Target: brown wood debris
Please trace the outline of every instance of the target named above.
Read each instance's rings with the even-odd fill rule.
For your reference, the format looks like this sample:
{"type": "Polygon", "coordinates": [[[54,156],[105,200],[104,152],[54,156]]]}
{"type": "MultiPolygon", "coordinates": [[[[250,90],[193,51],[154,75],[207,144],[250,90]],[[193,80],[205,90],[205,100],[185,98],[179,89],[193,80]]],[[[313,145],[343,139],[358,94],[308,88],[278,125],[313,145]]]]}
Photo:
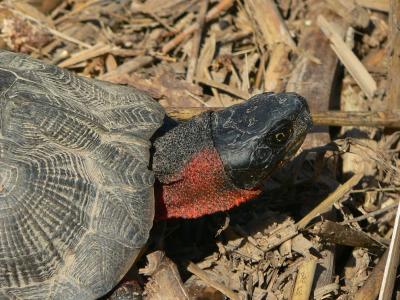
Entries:
{"type": "Polygon", "coordinates": [[[245,101],[252,95],[265,91],[294,91],[307,97],[315,125],[299,153],[292,161],[276,172],[263,186],[265,193],[258,199],[228,212],[207,216],[198,220],[178,220],[156,223],[144,254],[150,254],[148,268],[144,256],[126,276],[128,282],[115,296],[140,286],[147,299],[222,299],[228,297],[235,299],[377,299],[382,285],[386,298],[399,297],[400,281],[397,273],[399,233],[396,212],[400,198],[400,133],[396,132],[400,126],[400,5],[398,0],[155,0],[5,0],[0,2],[0,47],[27,54],[86,76],[133,86],[147,92],[163,105],[170,116],[177,119],[187,119],[206,110],[215,110],[245,101]]]}

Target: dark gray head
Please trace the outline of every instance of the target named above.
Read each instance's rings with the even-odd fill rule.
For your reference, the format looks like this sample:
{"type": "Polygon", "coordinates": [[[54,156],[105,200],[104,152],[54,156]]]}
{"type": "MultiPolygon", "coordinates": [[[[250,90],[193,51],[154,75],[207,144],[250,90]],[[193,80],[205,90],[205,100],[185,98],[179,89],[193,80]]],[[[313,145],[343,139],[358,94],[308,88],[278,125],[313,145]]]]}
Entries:
{"type": "Polygon", "coordinates": [[[212,113],[212,131],[214,144],[223,162],[225,170],[233,182],[238,188],[251,189],[259,185],[276,167],[289,158],[298,150],[308,132],[312,126],[312,122],[308,106],[305,99],[296,93],[265,93],[254,96],[244,103],[212,113]]]}

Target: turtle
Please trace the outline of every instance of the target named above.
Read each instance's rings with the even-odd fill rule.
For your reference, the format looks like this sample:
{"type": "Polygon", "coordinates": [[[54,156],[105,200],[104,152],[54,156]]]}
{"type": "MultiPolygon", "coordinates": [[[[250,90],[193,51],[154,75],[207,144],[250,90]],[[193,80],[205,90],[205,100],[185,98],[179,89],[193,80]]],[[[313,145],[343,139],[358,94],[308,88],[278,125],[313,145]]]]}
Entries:
{"type": "Polygon", "coordinates": [[[103,296],[115,287],[134,262],[147,240],[154,221],[173,218],[194,218],[220,211],[227,210],[260,194],[262,182],[277,168],[296,153],[313,124],[306,100],[296,93],[260,93],[241,103],[220,110],[205,112],[185,122],[176,122],[167,116],[162,106],[147,94],[132,87],[77,76],[69,71],[22,54],[0,49],[0,299],[95,299],[103,296]]]}

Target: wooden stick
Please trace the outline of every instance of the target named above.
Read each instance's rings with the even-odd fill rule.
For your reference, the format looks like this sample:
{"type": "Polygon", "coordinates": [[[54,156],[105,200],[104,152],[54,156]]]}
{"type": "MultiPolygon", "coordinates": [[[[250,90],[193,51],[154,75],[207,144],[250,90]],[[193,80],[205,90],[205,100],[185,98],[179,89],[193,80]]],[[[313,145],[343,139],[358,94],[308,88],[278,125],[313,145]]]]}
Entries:
{"type": "Polygon", "coordinates": [[[391,0],[356,0],[356,3],[361,6],[371,9],[385,12],[389,12],[389,1],[391,0]]]}
{"type": "Polygon", "coordinates": [[[195,264],[191,262],[190,262],[187,268],[187,270],[201,279],[210,286],[224,294],[226,296],[233,300],[240,300],[239,296],[234,292],[222,284],[213,280],[209,278],[209,275],[195,264]]]}
{"type": "Polygon", "coordinates": [[[121,75],[124,75],[129,74],[140,68],[141,68],[153,62],[154,58],[155,57],[149,56],[136,56],[120,65],[114,70],[106,73],[100,76],[99,75],[99,79],[104,80],[112,80],[113,77],[117,77],[121,75]]]}
{"type": "Polygon", "coordinates": [[[313,281],[315,274],[317,263],[316,259],[311,258],[306,260],[300,265],[296,279],[296,281],[292,297],[293,300],[308,300],[310,297],[313,281]]]}
{"type": "MultiPolygon", "coordinates": [[[[400,128],[400,111],[372,112],[368,111],[362,112],[325,111],[327,112],[318,112],[312,113],[312,117],[314,125],[341,126],[354,126],[377,127],[400,128]]],[[[179,120],[187,120],[206,111],[215,111],[223,109],[223,107],[164,107],[168,115],[179,120]]],[[[208,83],[212,86],[236,95],[240,98],[246,99],[249,97],[243,92],[232,88],[226,85],[217,83],[211,80],[200,79],[200,82],[204,83],[208,83]]]]}
{"type": "Polygon", "coordinates": [[[300,220],[297,224],[298,229],[305,228],[312,219],[328,210],[334,203],[342,198],[363,178],[364,174],[354,174],[348,181],[341,185],[331,194],[322,202],[310,212],[300,220]]]}
{"type": "Polygon", "coordinates": [[[379,300],[388,300],[392,299],[393,290],[396,278],[397,268],[399,264],[400,254],[400,206],[398,206],[394,227],[394,230],[392,236],[385,268],[381,287],[379,296],[379,300]]]}
{"type": "Polygon", "coordinates": [[[366,111],[355,112],[333,111],[327,111],[325,112],[316,112],[312,114],[313,119],[314,123],[319,125],[342,126],[355,126],[378,127],[383,127],[400,128],[400,111],[382,111],[378,112],[366,111]]]}
{"type": "Polygon", "coordinates": [[[390,46],[390,51],[388,51],[390,55],[389,72],[389,81],[388,104],[388,110],[400,109],[400,76],[399,72],[400,68],[400,0],[390,0],[390,29],[391,29],[389,38],[390,46]]]}
{"type": "Polygon", "coordinates": [[[393,209],[393,210],[397,208],[398,207],[398,203],[396,203],[391,205],[390,205],[375,211],[368,213],[365,214],[358,217],[353,218],[348,220],[342,221],[343,222],[339,223],[343,225],[355,222],[357,222],[370,218],[370,217],[374,217],[389,211],[393,209]]]}
{"type": "MultiPolygon", "coordinates": [[[[197,23],[191,25],[162,47],[162,52],[165,54],[172,50],[173,49],[178,45],[188,36],[198,29],[199,29],[199,23],[195,22],[197,23]]],[[[232,6],[234,2],[233,0],[221,0],[220,2],[211,9],[209,11],[206,16],[205,21],[206,22],[208,22],[217,17],[221,12],[226,10],[232,6]]]]}
{"type": "Polygon", "coordinates": [[[332,48],[335,52],[338,57],[355,80],[365,94],[371,99],[374,95],[377,89],[377,86],[375,81],[360,61],[355,55],[348,47],[332,25],[321,15],[317,19],[318,24],[324,34],[328,37],[332,44],[332,48]]]}

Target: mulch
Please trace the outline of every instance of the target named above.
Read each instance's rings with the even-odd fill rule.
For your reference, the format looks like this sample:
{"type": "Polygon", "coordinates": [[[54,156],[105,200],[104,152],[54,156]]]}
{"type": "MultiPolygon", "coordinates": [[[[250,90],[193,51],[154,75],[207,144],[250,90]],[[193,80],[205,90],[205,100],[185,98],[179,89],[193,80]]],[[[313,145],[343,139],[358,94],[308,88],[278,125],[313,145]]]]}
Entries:
{"type": "Polygon", "coordinates": [[[389,299],[394,284],[394,296],[400,297],[397,275],[398,253],[390,249],[400,249],[396,218],[400,185],[399,167],[400,135],[393,127],[400,127],[400,36],[398,24],[400,20],[400,5],[398,1],[338,0],[219,0],[44,0],[12,1],[0,2],[0,47],[27,54],[85,76],[133,86],[147,92],[177,117],[184,119],[199,111],[224,107],[245,101],[252,95],[265,91],[296,91],[307,98],[315,119],[315,127],[294,159],[265,182],[263,196],[232,210],[194,220],[178,219],[155,224],[148,244],[141,258],[124,279],[136,281],[147,299],[298,299],[376,299],[382,285],[385,299],[389,299]],[[179,113],[185,108],[189,114],[179,113]]]}

